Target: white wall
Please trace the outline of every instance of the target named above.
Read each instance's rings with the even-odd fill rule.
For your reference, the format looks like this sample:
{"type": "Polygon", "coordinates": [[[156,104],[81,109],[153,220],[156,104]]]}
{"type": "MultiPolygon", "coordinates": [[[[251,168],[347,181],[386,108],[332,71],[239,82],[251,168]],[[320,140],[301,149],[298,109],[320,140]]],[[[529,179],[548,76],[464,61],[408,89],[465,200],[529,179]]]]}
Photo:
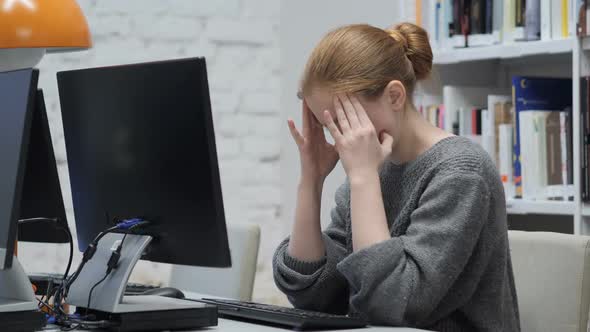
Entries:
{"type": "MultiPolygon", "coordinates": [[[[292,139],[286,127],[286,121],[288,117],[294,118],[300,127],[301,119],[300,113],[301,107],[300,101],[296,96],[301,75],[308,56],[322,36],[329,31],[342,25],[357,23],[365,23],[384,28],[398,21],[401,16],[400,9],[401,2],[388,0],[329,0],[324,1],[302,0],[295,1],[283,0],[281,4],[281,19],[280,48],[282,68],[281,87],[282,130],[281,135],[281,181],[283,216],[285,223],[285,233],[288,233],[293,219],[296,196],[296,189],[299,177],[299,160],[297,148],[292,139]]],[[[330,221],[329,213],[334,203],[334,193],[337,188],[344,180],[345,176],[342,168],[339,164],[335,170],[328,178],[324,187],[322,202],[322,223],[325,227],[330,221]]]]}
{"type": "MultiPolygon", "coordinates": [[[[57,71],[71,69],[196,56],[206,56],[207,60],[226,214],[228,223],[241,222],[258,223],[262,229],[262,239],[255,297],[259,300],[279,302],[280,296],[272,283],[269,258],[281,237],[279,164],[280,144],[278,140],[280,119],[279,108],[279,1],[269,0],[79,0],[90,26],[95,47],[86,52],[47,55],[40,64],[41,76],[39,86],[44,89],[62,184],[71,225],[73,227],[72,205],[55,75],[57,71]]],[[[20,249],[20,259],[28,271],[42,271],[63,272],[67,258],[67,246],[23,244],[20,249]]],[[[144,262],[134,276],[136,281],[158,283],[167,277],[168,267],[144,262]]]]}

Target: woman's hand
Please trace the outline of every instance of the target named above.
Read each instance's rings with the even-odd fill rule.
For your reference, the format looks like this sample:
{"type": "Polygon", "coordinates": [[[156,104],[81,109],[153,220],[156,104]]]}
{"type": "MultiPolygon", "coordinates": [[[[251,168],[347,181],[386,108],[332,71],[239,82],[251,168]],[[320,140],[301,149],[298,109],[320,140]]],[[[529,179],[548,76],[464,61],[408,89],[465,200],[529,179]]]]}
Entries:
{"type": "Polygon", "coordinates": [[[302,178],[314,182],[322,183],[329,174],[334,168],[338,160],[338,154],[334,145],[327,142],[324,134],[324,130],[320,123],[315,119],[311,111],[304,100],[302,106],[303,133],[301,134],[296,128],[293,120],[289,118],[288,123],[291,134],[297,145],[300,153],[301,170],[302,178]]]}
{"type": "Polygon", "coordinates": [[[335,123],[329,111],[324,111],[324,116],[329,130],[335,141],[335,145],[348,177],[351,182],[356,181],[362,181],[368,177],[373,176],[378,173],[380,167],[387,157],[391,154],[393,139],[388,133],[382,133],[381,138],[379,138],[373,125],[366,112],[357,98],[353,96],[343,95],[339,95],[334,98],[334,108],[340,129],[335,123]]]}

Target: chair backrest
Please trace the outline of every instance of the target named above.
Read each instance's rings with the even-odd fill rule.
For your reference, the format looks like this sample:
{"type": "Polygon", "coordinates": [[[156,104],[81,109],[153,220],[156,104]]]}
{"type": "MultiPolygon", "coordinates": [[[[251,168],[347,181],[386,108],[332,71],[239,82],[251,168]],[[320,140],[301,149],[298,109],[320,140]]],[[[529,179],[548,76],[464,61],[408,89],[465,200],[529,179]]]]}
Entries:
{"type": "Polygon", "coordinates": [[[246,301],[251,300],[256,270],[257,261],[260,238],[260,229],[258,225],[250,224],[228,224],[228,240],[231,253],[232,268],[211,268],[173,265],[169,284],[172,287],[197,293],[246,301]]]}
{"type": "Polygon", "coordinates": [[[589,314],[590,296],[590,237],[555,233],[510,231],[509,238],[513,268],[519,305],[522,332],[542,331],[586,332],[589,314]]]}

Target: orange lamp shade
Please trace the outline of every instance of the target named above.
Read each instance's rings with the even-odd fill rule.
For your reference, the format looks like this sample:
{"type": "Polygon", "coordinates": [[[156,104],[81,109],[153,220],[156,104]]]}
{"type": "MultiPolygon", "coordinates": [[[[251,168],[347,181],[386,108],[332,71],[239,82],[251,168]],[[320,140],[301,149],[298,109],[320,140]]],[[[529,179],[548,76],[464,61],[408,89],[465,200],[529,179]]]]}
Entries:
{"type": "Polygon", "coordinates": [[[81,9],[75,0],[0,0],[0,49],[27,48],[42,48],[52,51],[80,49],[88,49],[92,46],[90,33],[86,19],[81,9]]]}

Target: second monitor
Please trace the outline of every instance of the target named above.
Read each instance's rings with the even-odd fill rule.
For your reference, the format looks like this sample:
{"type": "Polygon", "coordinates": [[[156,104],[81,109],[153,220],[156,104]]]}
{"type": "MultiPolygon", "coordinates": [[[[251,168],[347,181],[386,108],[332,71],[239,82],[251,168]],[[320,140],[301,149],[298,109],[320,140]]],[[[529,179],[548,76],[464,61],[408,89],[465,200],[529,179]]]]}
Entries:
{"type": "Polygon", "coordinates": [[[84,250],[97,234],[122,219],[141,218],[151,222],[146,232],[154,238],[142,259],[164,263],[216,267],[230,267],[230,260],[209,97],[205,60],[201,58],[189,59],[61,72],[57,74],[78,239],[79,249],[84,250]]]}

